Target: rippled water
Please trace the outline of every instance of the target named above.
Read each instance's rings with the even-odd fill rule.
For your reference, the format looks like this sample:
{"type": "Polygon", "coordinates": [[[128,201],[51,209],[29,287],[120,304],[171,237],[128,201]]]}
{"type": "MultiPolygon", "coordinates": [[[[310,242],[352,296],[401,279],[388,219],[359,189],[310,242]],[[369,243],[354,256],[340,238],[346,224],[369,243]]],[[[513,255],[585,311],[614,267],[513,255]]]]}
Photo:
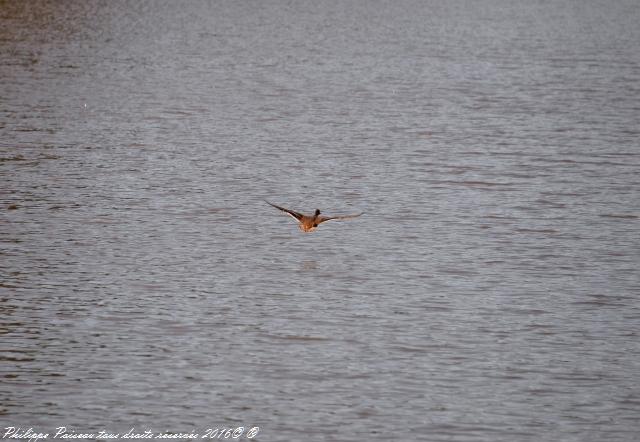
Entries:
{"type": "Polygon", "coordinates": [[[640,234],[640,9],[637,2],[367,1],[234,2],[110,1],[1,1],[0,6],[0,399],[0,424],[52,431],[60,424],[81,431],[144,429],[180,432],[227,426],[260,426],[259,441],[633,441],[640,435],[640,234]],[[309,235],[300,232],[292,220],[265,204],[264,199],[307,213],[319,208],[329,215],[366,211],[356,220],[328,223],[309,235]]]}

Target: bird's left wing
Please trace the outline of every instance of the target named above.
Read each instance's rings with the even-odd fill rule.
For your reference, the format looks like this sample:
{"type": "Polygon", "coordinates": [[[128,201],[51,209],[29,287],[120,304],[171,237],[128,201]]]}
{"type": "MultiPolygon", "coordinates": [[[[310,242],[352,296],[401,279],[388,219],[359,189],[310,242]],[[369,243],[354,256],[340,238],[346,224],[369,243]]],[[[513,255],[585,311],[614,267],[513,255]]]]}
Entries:
{"type": "Polygon", "coordinates": [[[276,205],[271,203],[270,202],[265,200],[265,202],[273,207],[278,209],[286,213],[290,216],[299,221],[303,216],[303,215],[299,213],[276,205]]]}

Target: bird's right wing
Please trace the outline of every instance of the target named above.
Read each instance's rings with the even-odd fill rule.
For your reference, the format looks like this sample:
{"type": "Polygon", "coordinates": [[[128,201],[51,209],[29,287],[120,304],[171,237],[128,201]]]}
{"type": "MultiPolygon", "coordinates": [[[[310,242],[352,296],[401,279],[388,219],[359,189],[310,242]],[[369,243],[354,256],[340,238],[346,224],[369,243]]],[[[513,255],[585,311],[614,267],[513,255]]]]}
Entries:
{"type": "Polygon", "coordinates": [[[355,218],[361,216],[364,212],[357,214],[340,216],[324,217],[320,217],[318,221],[318,224],[328,221],[333,220],[339,220],[350,219],[355,218]]]}

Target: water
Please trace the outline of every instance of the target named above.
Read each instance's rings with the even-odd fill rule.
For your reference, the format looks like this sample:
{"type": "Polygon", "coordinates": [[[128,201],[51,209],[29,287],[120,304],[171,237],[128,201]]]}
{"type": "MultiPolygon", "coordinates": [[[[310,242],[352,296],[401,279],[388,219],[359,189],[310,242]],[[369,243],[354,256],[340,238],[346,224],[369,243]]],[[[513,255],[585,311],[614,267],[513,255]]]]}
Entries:
{"type": "Polygon", "coordinates": [[[640,10],[636,2],[367,1],[235,2],[4,1],[0,3],[0,313],[1,346],[0,424],[54,433],[59,425],[80,432],[141,430],[204,433],[207,428],[259,426],[259,441],[633,441],[640,433],[640,240],[640,128],[640,10]],[[314,233],[302,234],[292,220],[264,203],[264,199],[308,213],[319,207],[325,214],[367,213],[358,219],[324,224],[314,233]]]}

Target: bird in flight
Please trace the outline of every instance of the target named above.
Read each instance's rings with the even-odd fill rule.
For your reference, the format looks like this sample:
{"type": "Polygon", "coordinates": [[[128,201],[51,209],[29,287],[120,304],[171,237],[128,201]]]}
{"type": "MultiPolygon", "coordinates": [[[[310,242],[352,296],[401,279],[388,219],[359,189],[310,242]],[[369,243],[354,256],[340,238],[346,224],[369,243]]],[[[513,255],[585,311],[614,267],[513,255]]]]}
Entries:
{"type": "Polygon", "coordinates": [[[352,215],[336,216],[329,217],[321,216],[321,212],[318,208],[313,215],[305,215],[298,212],[281,207],[271,203],[265,200],[266,203],[284,212],[299,222],[299,228],[304,232],[313,232],[321,223],[332,220],[352,219],[363,214],[361,213],[352,215]]]}

